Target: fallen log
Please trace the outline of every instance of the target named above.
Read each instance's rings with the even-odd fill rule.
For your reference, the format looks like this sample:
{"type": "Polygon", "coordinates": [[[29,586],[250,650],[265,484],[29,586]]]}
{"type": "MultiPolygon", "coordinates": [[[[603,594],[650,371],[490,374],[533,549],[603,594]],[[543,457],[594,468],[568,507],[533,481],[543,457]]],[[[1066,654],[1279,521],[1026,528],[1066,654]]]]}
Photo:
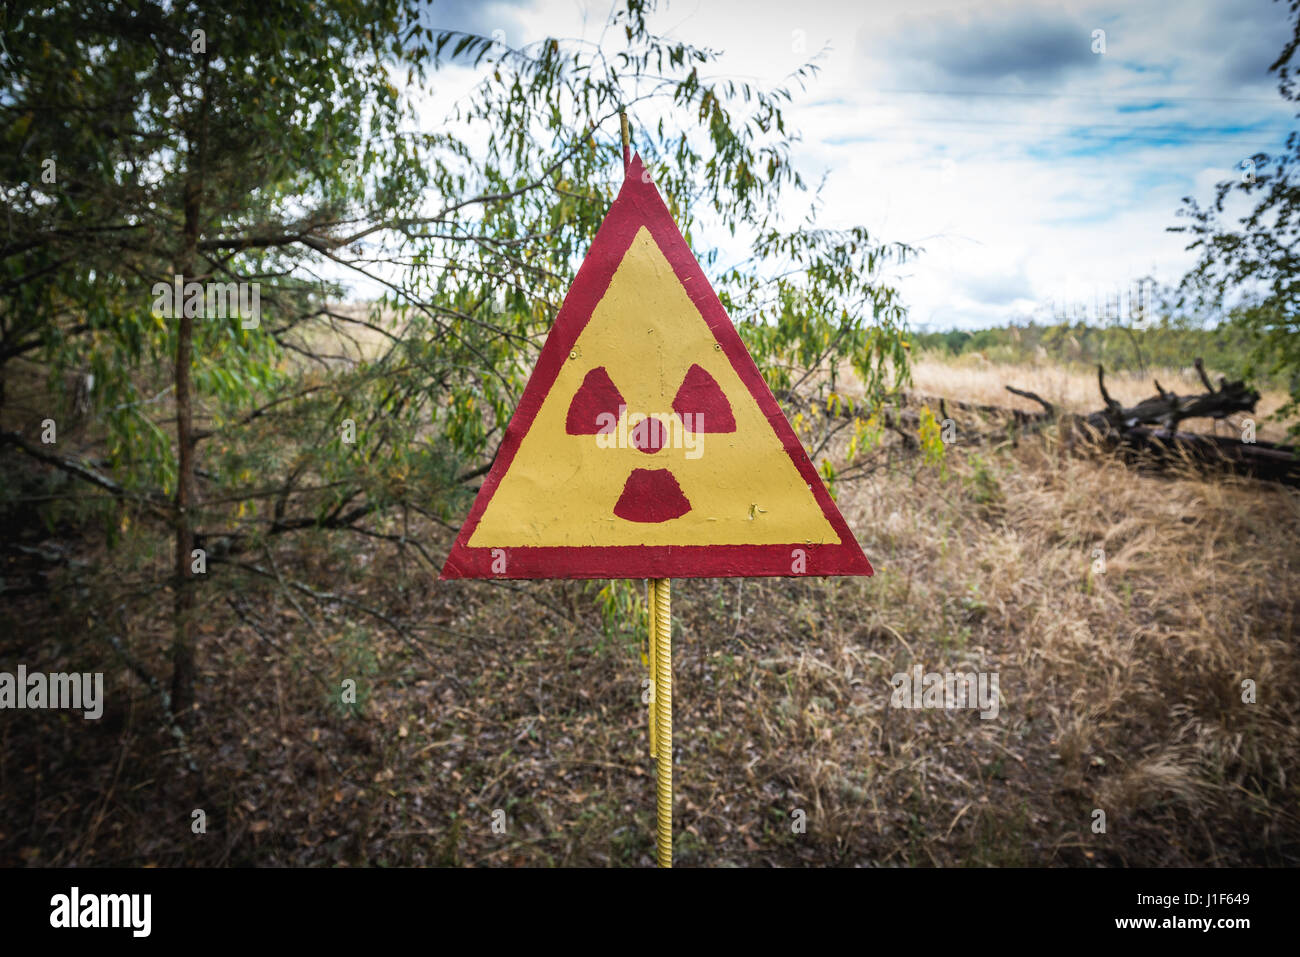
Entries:
{"type": "MultiPolygon", "coordinates": [[[[1143,467],[1164,468],[1179,464],[1210,468],[1300,487],[1300,463],[1294,447],[1282,444],[1182,431],[1177,426],[1184,420],[1194,418],[1225,419],[1234,414],[1253,411],[1261,395],[1242,381],[1230,381],[1221,376],[1217,389],[1211,382],[1199,357],[1193,363],[1207,391],[1193,395],[1177,395],[1154,382],[1158,394],[1127,408],[1112,397],[1106,388],[1104,366],[1098,365],[1098,385],[1105,408],[1085,416],[1071,418],[1067,445],[1071,445],[1081,426],[1092,442],[1122,453],[1126,459],[1143,467]]],[[[1011,392],[1033,398],[1049,409],[1051,405],[1031,394],[1007,387],[1011,392]]]]}
{"type": "Polygon", "coordinates": [[[1158,395],[1143,400],[1133,407],[1126,408],[1110,396],[1105,386],[1103,365],[1098,364],[1098,386],[1106,408],[1087,417],[1089,422],[1099,428],[1105,427],[1125,429],[1140,425],[1157,425],[1171,432],[1177,432],[1179,423],[1184,419],[1205,417],[1220,420],[1238,412],[1253,412],[1260,397],[1258,392],[1247,387],[1243,381],[1229,382],[1222,376],[1217,390],[1211,383],[1204,369],[1202,359],[1198,357],[1193,363],[1206,389],[1205,393],[1184,396],[1165,390],[1157,380],[1153,379],[1158,395]]]}
{"type": "Polygon", "coordinates": [[[1093,433],[1099,444],[1116,451],[1132,464],[1142,468],[1161,469],[1179,465],[1193,466],[1212,471],[1218,470],[1300,488],[1300,464],[1294,447],[1267,442],[1246,443],[1234,438],[1141,426],[1134,426],[1119,432],[1093,433]]]}
{"type": "MultiPolygon", "coordinates": [[[[1098,365],[1098,386],[1105,408],[1086,415],[1063,414],[1055,405],[1035,393],[1006,385],[1007,391],[1040,405],[1041,413],[937,397],[941,424],[950,421],[949,405],[958,410],[1008,418],[1005,428],[981,431],[964,428],[954,434],[954,442],[965,447],[1016,440],[1061,420],[1063,427],[1063,454],[1080,443],[1118,453],[1137,467],[1161,469],[1183,464],[1211,471],[1225,471],[1300,488],[1300,458],[1295,447],[1276,443],[1182,431],[1177,426],[1186,419],[1203,418],[1222,420],[1239,413],[1253,413],[1261,395],[1243,382],[1220,377],[1217,388],[1212,384],[1199,357],[1193,363],[1206,392],[1181,396],[1154,382],[1158,394],[1127,408],[1113,398],[1106,387],[1104,366],[1098,365]]],[[[930,405],[937,398],[904,391],[897,412],[883,411],[882,424],[900,437],[899,449],[905,456],[920,452],[919,414],[907,406],[930,405]]],[[[843,405],[830,415],[851,422],[860,411],[843,405]]]]}

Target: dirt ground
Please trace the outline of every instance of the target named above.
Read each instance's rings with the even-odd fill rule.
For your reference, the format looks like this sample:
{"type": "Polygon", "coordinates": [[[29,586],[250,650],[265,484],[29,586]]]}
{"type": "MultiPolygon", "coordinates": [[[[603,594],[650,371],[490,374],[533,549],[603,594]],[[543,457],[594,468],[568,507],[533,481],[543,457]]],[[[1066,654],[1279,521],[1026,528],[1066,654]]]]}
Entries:
{"type": "MultiPolygon", "coordinates": [[[[1053,431],[1015,443],[949,450],[943,469],[903,460],[837,490],[839,505],[878,572],[872,579],[683,580],[674,583],[676,861],[681,866],[1292,865],[1300,864],[1300,494],[1243,479],[1142,473],[1113,462],[1063,454],[1053,431]],[[926,672],[997,673],[1000,693],[996,718],[968,709],[893,708],[891,678],[918,665],[926,672]]],[[[7,712],[0,721],[0,865],[650,865],[653,859],[654,766],[648,752],[638,611],[602,617],[601,604],[644,595],[644,582],[613,592],[605,582],[437,582],[435,566],[370,537],[299,536],[274,553],[285,578],[310,585],[316,597],[223,567],[201,589],[199,708],[190,735],[176,737],[151,691],[119,652],[153,674],[166,675],[168,542],[137,528],[107,557],[94,529],[34,529],[29,518],[9,516],[6,536],[46,548],[57,538],[64,559],[38,570],[44,586],[0,605],[0,663],[46,670],[105,671],[107,706],[98,722],[63,712],[7,712]],[[355,680],[357,703],[343,704],[339,688],[355,680]]],[[[1068,375],[1035,379],[1033,369],[945,370],[917,363],[918,391],[1017,405],[1000,387],[1010,383],[1084,410],[1100,405],[1068,375]]],[[[1136,399],[1151,389],[1116,379],[1115,396],[1136,399]]],[[[422,529],[440,558],[452,533],[422,529]]],[[[36,574],[7,557],[6,580],[36,574]]]]}

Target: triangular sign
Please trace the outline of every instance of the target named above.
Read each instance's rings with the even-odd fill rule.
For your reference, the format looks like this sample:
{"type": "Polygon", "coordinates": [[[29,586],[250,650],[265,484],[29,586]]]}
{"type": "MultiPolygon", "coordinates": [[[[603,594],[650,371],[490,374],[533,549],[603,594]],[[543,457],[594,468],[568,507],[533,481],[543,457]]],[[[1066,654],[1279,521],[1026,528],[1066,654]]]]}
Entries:
{"type": "Polygon", "coordinates": [[[675,578],[737,576],[872,575],[870,567],[637,156],[628,167],[624,184],[601,226],[554,323],[494,461],[441,573],[446,578],[675,578]]]}

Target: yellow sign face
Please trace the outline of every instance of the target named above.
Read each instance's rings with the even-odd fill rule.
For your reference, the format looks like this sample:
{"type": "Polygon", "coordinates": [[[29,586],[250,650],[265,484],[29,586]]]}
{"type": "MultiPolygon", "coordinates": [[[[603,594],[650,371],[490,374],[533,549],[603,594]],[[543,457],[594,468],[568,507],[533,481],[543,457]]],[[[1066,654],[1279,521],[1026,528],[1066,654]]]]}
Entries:
{"type": "MultiPolygon", "coordinates": [[[[647,228],[641,226],[539,409],[467,544],[476,548],[671,545],[767,545],[840,541],[759,405],[744,384],[647,228]],[[637,470],[669,474],[690,508],[682,514],[655,522],[653,512],[632,521],[615,514],[631,477],[637,470]],[[694,367],[700,367],[719,389],[734,419],[734,432],[710,432],[712,404],[701,411],[675,411],[676,400],[694,367]],[[590,375],[602,369],[625,403],[600,408],[590,434],[571,434],[567,426],[573,401],[590,375]]],[[[643,494],[654,497],[661,490],[651,481],[643,494]]],[[[672,493],[667,478],[660,477],[666,495],[672,493]]]]}
{"type": "Polygon", "coordinates": [[[642,578],[872,574],[872,570],[638,158],[631,159],[625,180],[561,307],[486,478],[443,568],[443,578],[642,578]]]}

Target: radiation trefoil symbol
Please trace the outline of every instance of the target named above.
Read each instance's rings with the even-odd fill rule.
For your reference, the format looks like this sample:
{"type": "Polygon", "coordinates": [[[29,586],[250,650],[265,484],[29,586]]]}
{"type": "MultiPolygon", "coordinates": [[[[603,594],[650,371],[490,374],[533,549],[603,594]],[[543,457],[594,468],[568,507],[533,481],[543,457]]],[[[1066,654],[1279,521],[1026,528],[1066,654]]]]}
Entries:
{"type": "MultiPolygon", "coordinates": [[[[594,435],[598,448],[632,448],[654,458],[667,449],[682,449],[687,460],[699,459],[704,453],[704,436],[709,433],[735,433],[736,427],[730,404],[715,379],[697,363],[691,365],[674,397],[671,413],[629,413],[627,402],[602,365],[588,372],[567,411],[566,432],[570,435],[594,435]]],[[[658,523],[681,517],[692,509],[670,467],[654,466],[632,469],[612,510],[615,516],[632,522],[658,523]]]]}
{"type": "Polygon", "coordinates": [[[644,578],[871,574],[871,568],[665,207],[636,158],[565,299],[491,467],[443,569],[443,577],[574,578],[644,578]]]}

